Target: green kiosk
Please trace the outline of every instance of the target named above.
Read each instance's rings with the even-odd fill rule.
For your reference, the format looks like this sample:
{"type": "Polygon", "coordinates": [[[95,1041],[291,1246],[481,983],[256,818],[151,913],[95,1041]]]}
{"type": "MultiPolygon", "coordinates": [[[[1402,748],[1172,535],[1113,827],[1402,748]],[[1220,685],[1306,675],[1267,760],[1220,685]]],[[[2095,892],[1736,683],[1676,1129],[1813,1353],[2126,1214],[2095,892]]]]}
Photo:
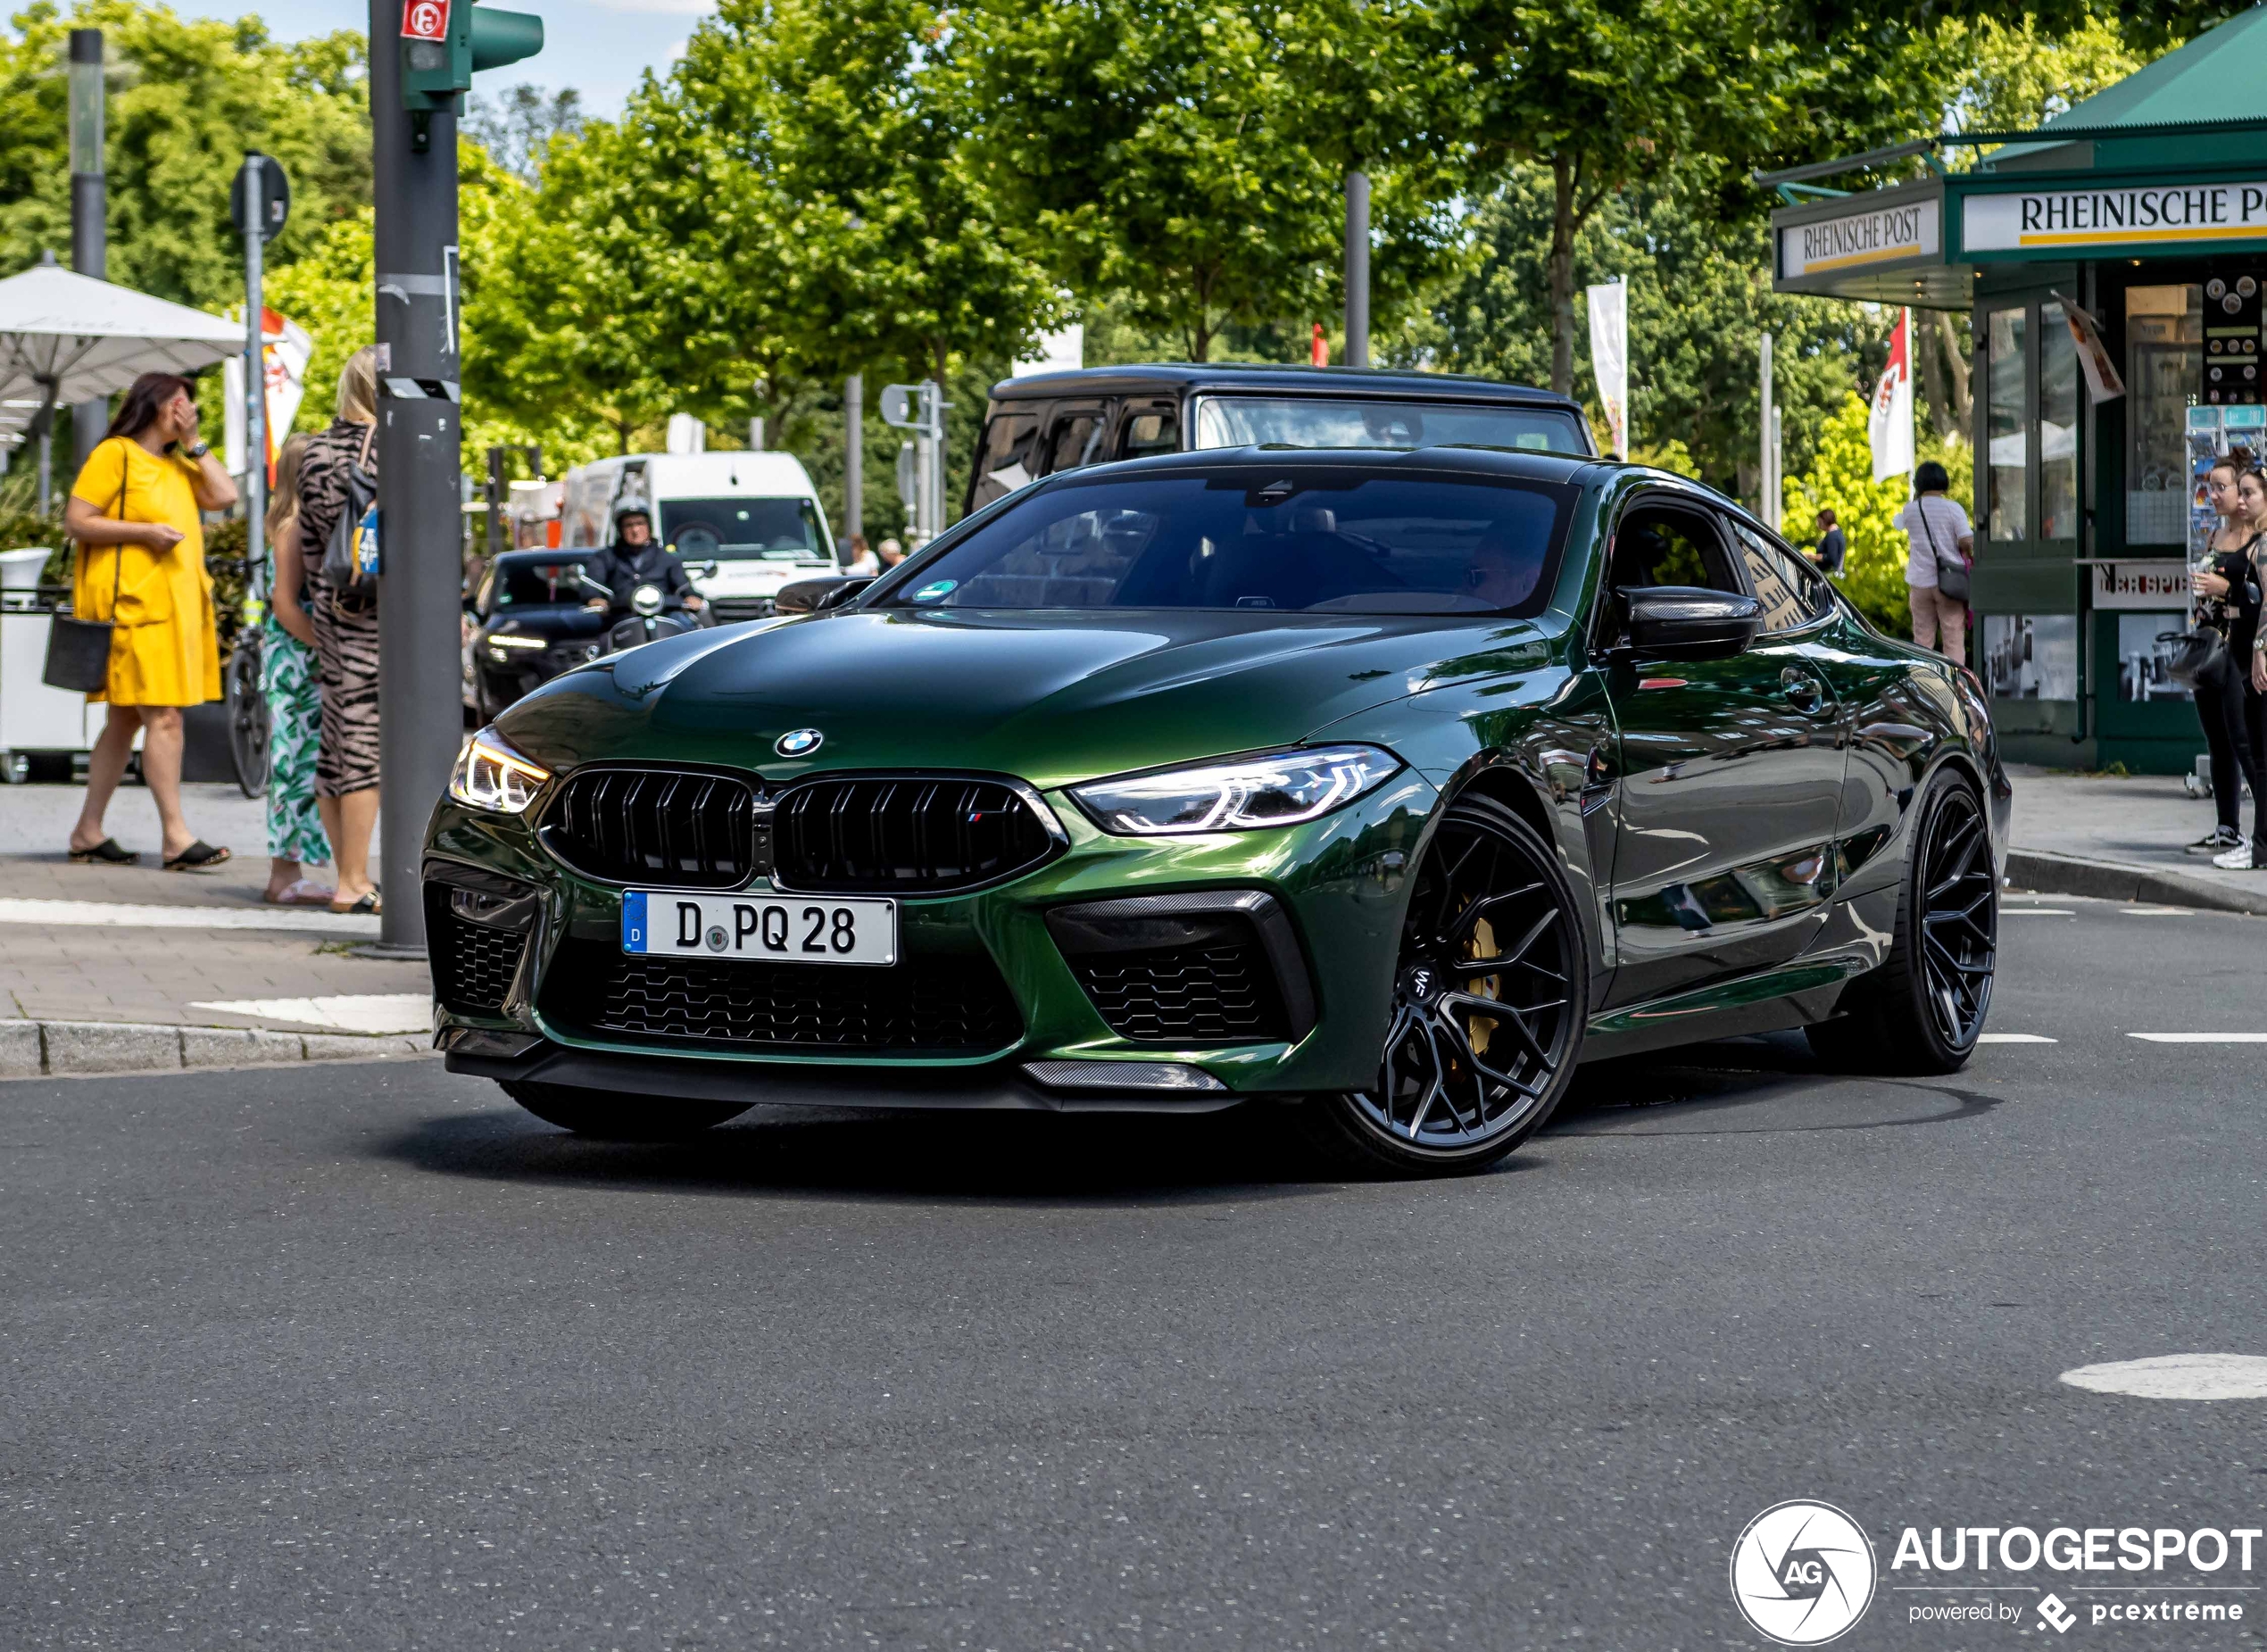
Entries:
{"type": "Polygon", "coordinates": [[[1773,176],[1793,204],[1773,213],[1776,289],[1919,308],[1972,310],[1976,536],[1970,662],[1985,680],[2009,757],[2024,762],[2165,773],[2188,769],[2204,744],[2190,698],[2167,674],[2167,635],[2186,627],[2188,567],[2213,524],[2201,484],[2213,457],[2239,446],[2267,461],[2263,287],[2267,287],[2267,7],[2244,12],[2030,133],[1962,136],[1961,145],[2007,139],[1971,170],[1946,174],[1935,160],[1941,138],[1773,176]],[[1922,155],[1931,177],[1861,194],[1839,195],[1793,180],[1922,155]]]}

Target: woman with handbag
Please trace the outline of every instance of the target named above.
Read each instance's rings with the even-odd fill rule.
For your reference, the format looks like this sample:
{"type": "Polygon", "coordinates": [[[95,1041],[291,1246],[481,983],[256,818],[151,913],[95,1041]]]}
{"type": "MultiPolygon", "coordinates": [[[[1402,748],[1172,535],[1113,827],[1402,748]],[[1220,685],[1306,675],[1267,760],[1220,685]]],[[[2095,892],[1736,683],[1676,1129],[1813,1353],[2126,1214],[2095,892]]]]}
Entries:
{"type": "Polygon", "coordinates": [[[352,554],[363,511],[374,497],[376,483],[377,351],[367,345],[349,358],[339,376],[335,422],[310,440],[301,470],[300,544],[308,582],[321,688],[320,741],[313,777],[317,805],[335,853],[337,881],[330,905],[336,912],[373,913],[380,910],[381,893],[369,869],[369,850],[379,808],[378,689],[378,626],[376,578],[355,567],[352,554]]]}
{"type": "Polygon", "coordinates": [[[2261,578],[2257,560],[2267,520],[2267,480],[2240,460],[2230,459],[2214,465],[2207,482],[2216,507],[2230,493],[2221,527],[2211,535],[2208,561],[2191,574],[2192,592],[2197,602],[2197,633],[2216,633],[2221,641],[2193,677],[2195,702],[2211,753],[2219,825],[2204,844],[2217,847],[2213,864],[2228,870],[2267,868],[2267,783],[2263,782],[2261,710],[2250,679],[2262,610],[2261,578]],[[2254,834],[2247,841],[2240,833],[2239,775],[2254,793],[2254,834]]]}
{"type": "Polygon", "coordinates": [[[1964,508],[1948,496],[1949,477],[1942,465],[1933,461],[1919,464],[1914,473],[1915,494],[1893,521],[1909,538],[1906,575],[1914,642],[1922,648],[1936,649],[1955,660],[1964,660],[1972,527],[1964,508]]]}
{"type": "MultiPolygon", "coordinates": [[[[179,375],[147,372],[130,385],[107,432],[79,474],[65,510],[65,529],[78,545],[71,618],[54,622],[74,629],[95,653],[107,645],[107,661],[95,665],[101,685],[73,684],[112,708],[90,758],[86,801],[68,842],[71,862],[131,866],[140,857],[120,847],[104,827],[106,808],[124,774],[137,729],[143,736],[142,775],[161,818],[162,867],[169,871],[209,871],[230,859],[230,850],[207,845],[188,827],[181,809],[183,708],[222,698],[212,583],[205,569],[200,511],[223,510],[236,502],[237,490],[200,436],[192,383],[179,375]]],[[[57,681],[55,651],[51,643],[49,681],[57,681]]]]}

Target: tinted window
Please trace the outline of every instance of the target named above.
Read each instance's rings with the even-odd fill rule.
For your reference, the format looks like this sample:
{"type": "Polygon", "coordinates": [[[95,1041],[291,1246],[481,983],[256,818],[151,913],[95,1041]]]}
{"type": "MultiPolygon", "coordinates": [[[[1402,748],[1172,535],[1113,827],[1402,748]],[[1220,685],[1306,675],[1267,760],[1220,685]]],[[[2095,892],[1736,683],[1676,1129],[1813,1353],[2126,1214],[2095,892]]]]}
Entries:
{"type": "Polygon", "coordinates": [[[726,497],[710,499],[663,500],[660,508],[660,529],[664,546],[688,559],[760,559],[792,562],[825,562],[831,558],[815,505],[805,498],[726,497]]]}
{"type": "Polygon", "coordinates": [[[1037,491],[892,588],[884,601],[904,606],[1026,609],[1207,608],[1378,613],[1539,612],[1548,598],[1575,489],[1548,485],[1436,477],[1366,477],[1343,471],[1238,470],[1215,475],[1100,478],[1037,491]]]}
{"type": "Polygon", "coordinates": [[[583,602],[587,594],[580,590],[577,580],[585,564],[584,558],[564,558],[555,560],[515,564],[502,568],[494,585],[494,608],[583,602]]]}
{"type": "Polygon", "coordinates": [[[1128,459],[1178,451],[1179,436],[1176,412],[1170,407],[1131,413],[1125,420],[1120,439],[1119,457],[1128,459]]]}
{"type": "Polygon", "coordinates": [[[1100,411],[1087,411],[1059,419],[1052,427],[1047,468],[1049,475],[1095,463],[1102,456],[1101,444],[1104,430],[1103,416],[1100,411]]]}
{"type": "Polygon", "coordinates": [[[1766,541],[1742,525],[1732,525],[1753,592],[1765,607],[1764,630],[1773,633],[1796,629],[1827,612],[1832,604],[1823,580],[1802,560],[1766,541]]]}
{"type": "Polygon", "coordinates": [[[1040,465],[1034,451],[1038,421],[1035,413],[999,413],[989,422],[976,469],[977,477],[973,494],[973,506],[982,506],[1036,479],[1040,465]]]}
{"type": "Polygon", "coordinates": [[[1544,451],[1587,456],[1591,448],[1576,416],[1560,410],[1447,403],[1368,402],[1320,398],[1217,395],[1202,398],[1197,411],[1195,449],[1259,444],[1318,447],[1416,448],[1430,445],[1467,444],[1544,451]]]}
{"type": "Polygon", "coordinates": [[[1660,585],[1700,587],[1745,594],[1718,536],[1702,519],[1681,510],[1640,507],[1624,515],[1615,532],[1608,583],[1614,589],[1660,585]]]}

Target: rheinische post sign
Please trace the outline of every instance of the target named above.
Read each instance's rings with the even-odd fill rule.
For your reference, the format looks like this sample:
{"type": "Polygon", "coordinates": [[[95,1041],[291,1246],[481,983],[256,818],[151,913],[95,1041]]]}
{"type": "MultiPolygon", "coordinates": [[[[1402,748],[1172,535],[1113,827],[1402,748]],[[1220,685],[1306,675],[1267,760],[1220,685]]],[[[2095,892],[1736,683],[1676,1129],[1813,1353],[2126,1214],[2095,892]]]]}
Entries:
{"type": "Polygon", "coordinates": [[[1962,241],[1965,251],[2116,249],[2138,245],[2267,238],[2267,180],[2102,188],[2027,191],[1970,195],[1964,203],[1962,241]]]}

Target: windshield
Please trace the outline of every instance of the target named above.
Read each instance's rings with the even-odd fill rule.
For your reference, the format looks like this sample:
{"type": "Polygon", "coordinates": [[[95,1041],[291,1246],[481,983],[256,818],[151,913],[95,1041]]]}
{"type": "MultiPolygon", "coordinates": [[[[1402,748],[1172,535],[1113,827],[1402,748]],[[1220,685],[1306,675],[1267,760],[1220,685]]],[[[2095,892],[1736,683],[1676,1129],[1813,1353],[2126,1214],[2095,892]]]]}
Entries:
{"type": "Polygon", "coordinates": [[[1409,475],[1366,476],[1344,469],[1240,468],[1224,473],[1076,479],[1032,493],[889,590],[886,605],[932,608],[1048,609],[1202,608],[1414,614],[1540,612],[1547,599],[1576,489],[1550,484],[1409,475]]]}
{"type": "Polygon", "coordinates": [[[660,502],[660,530],[664,546],[689,560],[756,559],[792,563],[831,563],[832,554],[816,505],[809,499],[735,496],[706,499],[666,499],[660,502]]]}
{"type": "Polygon", "coordinates": [[[1544,451],[1586,457],[1592,452],[1576,416],[1564,410],[1504,405],[1336,400],[1320,398],[1214,395],[1199,401],[1194,447],[1203,449],[1271,444],[1300,447],[1413,448],[1432,445],[1466,444],[1544,451]]]}
{"type": "Polygon", "coordinates": [[[585,566],[584,558],[564,558],[536,562],[511,564],[503,567],[494,596],[495,608],[583,602],[588,594],[580,588],[578,579],[585,566]]]}

